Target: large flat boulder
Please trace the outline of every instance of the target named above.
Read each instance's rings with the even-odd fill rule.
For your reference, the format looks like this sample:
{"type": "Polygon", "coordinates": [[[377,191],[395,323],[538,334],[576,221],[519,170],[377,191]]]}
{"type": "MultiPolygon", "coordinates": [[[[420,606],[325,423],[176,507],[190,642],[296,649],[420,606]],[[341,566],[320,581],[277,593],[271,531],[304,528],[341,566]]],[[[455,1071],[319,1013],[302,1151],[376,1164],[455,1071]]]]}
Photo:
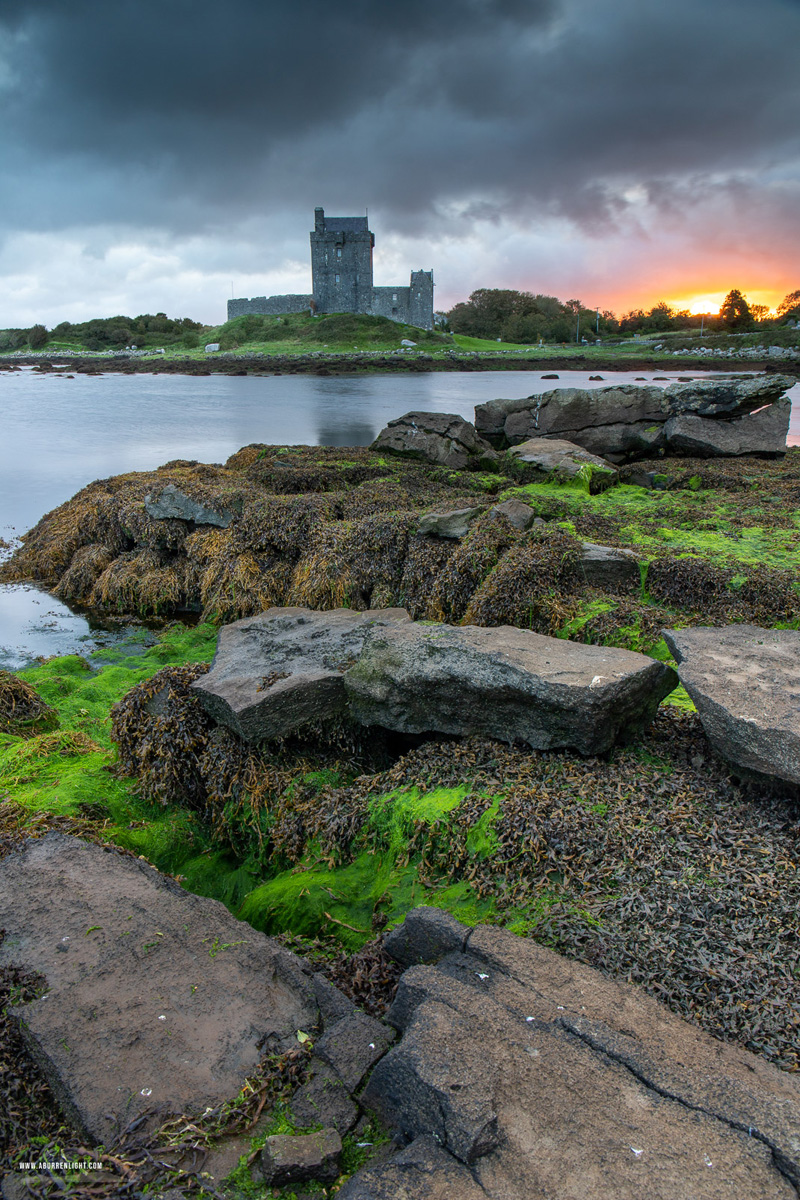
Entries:
{"type": "Polygon", "coordinates": [[[311,971],[297,956],[233,917],[221,903],[193,895],[140,860],[66,835],[51,833],[0,861],[0,927],[6,931],[0,947],[0,965],[19,967],[45,977],[47,993],[17,1010],[27,1045],[67,1113],[92,1142],[105,1142],[143,1113],[194,1113],[237,1095],[246,1077],[260,1060],[262,1039],[278,1053],[297,1045],[296,1032],[313,1027],[320,1017],[311,971]]]}
{"type": "Polygon", "coordinates": [[[745,624],[719,628],[700,627],[662,632],[678,666],[680,679],[695,704],[708,739],[720,755],[739,770],[768,782],[800,788],[800,632],[792,630],[769,630],[745,624]]]}
{"type": "Polygon", "coordinates": [[[372,450],[418,459],[455,469],[476,468],[491,470],[497,464],[497,455],[488,442],[481,438],[473,425],[458,415],[419,411],[412,411],[390,422],[381,432],[371,446],[372,450]]]}
{"type": "Polygon", "coordinates": [[[402,977],[388,1020],[403,1034],[399,1043],[375,1068],[362,1098],[411,1146],[388,1163],[357,1174],[341,1192],[342,1200],[425,1200],[429,1197],[484,1196],[489,1200],[543,1197],[559,1200],[795,1200],[800,1180],[800,1081],[741,1049],[719,1042],[677,1017],[643,993],[497,927],[461,928],[460,945],[430,965],[411,966],[402,977]]]}
{"type": "Polygon", "coordinates": [[[784,418],[788,426],[788,402],[783,395],[795,382],[790,376],[762,374],[677,382],[664,389],[649,385],[626,384],[594,389],[558,388],[522,399],[499,399],[475,407],[475,423],[478,433],[498,448],[520,444],[532,438],[560,438],[579,445],[587,451],[615,462],[651,456],[664,451],[670,454],[736,455],[745,453],[776,454],[785,452],[784,418]],[[768,409],[769,415],[756,414],[759,409],[768,409]]]}
{"type": "Polygon", "coordinates": [[[211,670],[192,685],[207,711],[217,723],[226,725],[251,744],[284,735],[310,722],[327,719],[341,710],[345,703],[344,672],[354,663],[371,628],[411,621],[404,608],[358,612],[348,609],[320,611],[299,607],[274,608],[221,628],[211,670]]]}
{"type": "Polygon", "coordinates": [[[531,480],[569,482],[580,476],[587,480],[589,492],[596,493],[602,491],[617,481],[617,469],[602,458],[588,452],[577,444],[558,438],[533,437],[508,449],[508,456],[518,463],[524,464],[528,470],[528,476],[531,480]]]}
{"type": "Polygon", "coordinates": [[[560,434],[573,430],[610,425],[663,422],[669,414],[669,406],[663,389],[649,385],[625,384],[596,389],[558,388],[537,397],[529,398],[528,407],[508,414],[504,426],[505,435],[512,444],[531,437],[560,434]]]}
{"type": "Polygon", "coordinates": [[[606,458],[610,462],[621,462],[631,458],[656,457],[665,445],[664,423],[650,421],[627,424],[619,423],[581,428],[565,431],[559,436],[578,445],[590,453],[606,458]]]}
{"type": "Polygon", "coordinates": [[[668,454],[695,457],[714,457],[752,455],[775,457],[786,453],[792,403],[787,396],[757,411],[729,420],[713,419],[691,414],[673,416],[664,425],[664,440],[668,454]]]}
{"type": "Polygon", "coordinates": [[[749,375],[740,374],[725,377],[674,383],[664,389],[671,415],[692,414],[702,417],[734,418],[776,402],[794,385],[795,379],[791,376],[772,374],[749,375]]]}
{"type": "Polygon", "coordinates": [[[678,684],[672,669],[642,655],[616,648],[579,644],[507,626],[492,628],[407,623],[373,629],[356,664],[345,675],[349,712],[360,723],[411,733],[436,732],[461,735],[481,734],[508,742],[519,741],[539,749],[572,746],[586,755],[605,751],[619,739],[631,737],[651,720],[661,699],[678,684]]]}

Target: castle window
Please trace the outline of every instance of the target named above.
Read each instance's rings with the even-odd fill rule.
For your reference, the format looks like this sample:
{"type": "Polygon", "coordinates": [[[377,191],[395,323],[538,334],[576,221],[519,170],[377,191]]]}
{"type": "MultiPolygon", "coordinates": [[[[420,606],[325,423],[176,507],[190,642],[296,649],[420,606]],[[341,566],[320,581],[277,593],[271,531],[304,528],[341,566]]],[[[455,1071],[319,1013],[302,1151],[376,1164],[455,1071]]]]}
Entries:
{"type": "Polygon", "coordinates": [[[393,302],[397,302],[398,297],[397,294],[393,294],[392,298],[393,302]]]}
{"type": "Polygon", "coordinates": [[[342,255],[342,251],[341,248],[337,248],[337,252],[336,253],[337,259],[341,259],[342,255]]]}
{"type": "Polygon", "coordinates": [[[335,283],[340,283],[340,274],[336,273],[334,277],[335,283]]]}

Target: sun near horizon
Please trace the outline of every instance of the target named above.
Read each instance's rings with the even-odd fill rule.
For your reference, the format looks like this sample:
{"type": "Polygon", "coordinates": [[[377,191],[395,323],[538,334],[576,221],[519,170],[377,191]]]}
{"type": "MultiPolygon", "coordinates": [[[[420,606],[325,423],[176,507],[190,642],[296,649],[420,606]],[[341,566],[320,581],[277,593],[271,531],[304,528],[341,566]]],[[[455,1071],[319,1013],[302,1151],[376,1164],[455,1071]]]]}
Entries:
{"type": "MultiPolygon", "coordinates": [[[[677,311],[687,310],[693,315],[710,314],[717,315],[729,291],[738,285],[732,284],[728,288],[670,298],[666,302],[677,311]]],[[[771,316],[784,297],[784,293],[771,290],[739,288],[750,306],[765,305],[771,316]]]]}

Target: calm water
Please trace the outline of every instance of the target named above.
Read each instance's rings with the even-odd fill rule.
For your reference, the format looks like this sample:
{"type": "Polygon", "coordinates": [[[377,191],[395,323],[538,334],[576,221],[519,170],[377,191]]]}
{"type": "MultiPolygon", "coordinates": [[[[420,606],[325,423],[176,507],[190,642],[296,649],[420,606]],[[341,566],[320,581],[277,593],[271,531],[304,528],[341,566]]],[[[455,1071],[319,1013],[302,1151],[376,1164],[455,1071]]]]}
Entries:
{"type": "MultiPolygon", "coordinates": [[[[41,375],[28,371],[0,374],[0,413],[3,419],[0,446],[0,538],[11,541],[90,481],[131,470],[150,470],[176,457],[219,463],[247,443],[368,445],[388,421],[414,409],[457,413],[472,420],[476,404],[499,397],[518,398],[559,386],[597,387],[635,380],[632,372],[603,372],[603,381],[589,382],[589,372],[559,372],[559,381],[543,380],[541,372],[432,373],[351,377],[281,377],[77,376],[41,375]]],[[[24,588],[0,588],[0,667],[17,668],[36,655],[73,652],[92,644],[95,637],[86,622],[48,595],[24,588]]],[[[790,441],[800,445],[800,387],[792,390],[794,405],[790,441]]]]}

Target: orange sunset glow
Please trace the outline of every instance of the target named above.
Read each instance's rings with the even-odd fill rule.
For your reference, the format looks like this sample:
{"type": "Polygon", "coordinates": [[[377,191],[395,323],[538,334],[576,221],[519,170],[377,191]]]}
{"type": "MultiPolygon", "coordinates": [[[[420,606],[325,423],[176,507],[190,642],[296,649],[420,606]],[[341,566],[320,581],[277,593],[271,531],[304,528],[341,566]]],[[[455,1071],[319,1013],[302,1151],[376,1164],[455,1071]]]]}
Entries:
{"type": "MultiPolygon", "coordinates": [[[[666,302],[677,311],[688,310],[692,315],[709,314],[717,314],[730,288],[726,288],[702,293],[669,298],[666,302]]],[[[757,289],[749,290],[741,288],[750,306],[757,305],[764,305],[772,312],[782,300],[784,293],[757,289]]]]}

